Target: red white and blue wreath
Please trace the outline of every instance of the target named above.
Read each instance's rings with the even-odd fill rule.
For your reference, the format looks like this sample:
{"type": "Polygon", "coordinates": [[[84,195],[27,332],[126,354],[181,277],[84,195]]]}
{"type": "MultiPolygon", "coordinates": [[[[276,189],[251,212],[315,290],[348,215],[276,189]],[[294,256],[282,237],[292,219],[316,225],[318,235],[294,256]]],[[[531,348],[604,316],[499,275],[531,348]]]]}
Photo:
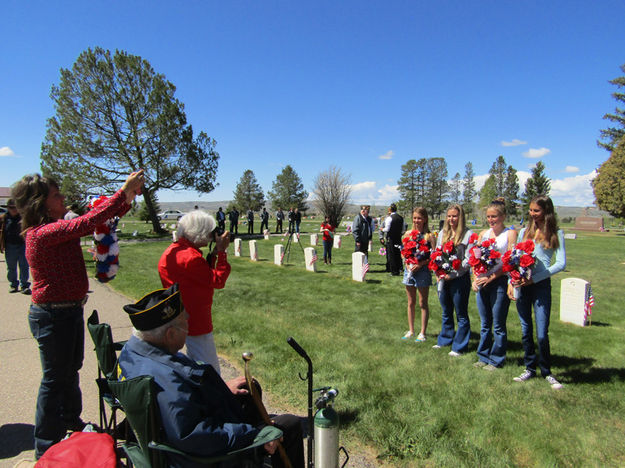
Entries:
{"type": "MultiPolygon", "coordinates": [[[[111,280],[115,277],[119,267],[119,245],[116,230],[119,219],[120,218],[116,217],[96,226],[94,233],[94,239],[96,247],[95,253],[96,265],[96,277],[100,282],[105,283],[111,280]]],[[[95,208],[102,203],[107,200],[107,196],[101,196],[90,201],[90,209],[95,208]]]]}

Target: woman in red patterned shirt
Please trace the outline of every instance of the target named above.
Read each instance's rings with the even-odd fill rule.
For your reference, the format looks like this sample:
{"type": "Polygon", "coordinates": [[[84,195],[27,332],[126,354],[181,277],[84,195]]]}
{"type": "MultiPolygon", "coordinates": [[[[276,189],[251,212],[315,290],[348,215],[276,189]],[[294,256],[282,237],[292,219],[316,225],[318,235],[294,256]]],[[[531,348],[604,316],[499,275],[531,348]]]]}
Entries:
{"type": "Polygon", "coordinates": [[[35,427],[35,457],[39,458],[49,447],[63,438],[68,430],[81,429],[84,424],[80,418],[82,403],[78,372],[82,365],[84,353],[84,328],[83,309],[89,284],[79,238],[91,234],[97,225],[115,216],[121,216],[129,210],[132,201],[141,191],[144,181],[143,169],[129,175],[122,188],[107,200],[86,214],[71,220],[63,220],[67,209],[57,183],[50,178],[42,177],[38,174],[25,176],[13,187],[12,194],[22,218],[22,226],[26,242],[26,256],[31,268],[32,283],[32,303],[29,313],[29,322],[32,334],[38,341],[43,374],[37,401],[35,427]]]}

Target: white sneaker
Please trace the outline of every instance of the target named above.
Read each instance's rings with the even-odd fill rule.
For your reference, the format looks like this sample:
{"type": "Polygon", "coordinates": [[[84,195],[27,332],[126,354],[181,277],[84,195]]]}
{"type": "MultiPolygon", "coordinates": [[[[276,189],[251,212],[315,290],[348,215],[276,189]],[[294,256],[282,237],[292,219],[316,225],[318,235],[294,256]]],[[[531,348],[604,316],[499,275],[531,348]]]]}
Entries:
{"type": "Polygon", "coordinates": [[[454,357],[458,357],[462,355],[462,354],[452,350],[452,351],[449,352],[448,355],[454,357]]]}
{"type": "Polygon", "coordinates": [[[440,349],[441,347],[440,345],[436,344],[431,347],[434,349],[440,349]]]}
{"type": "Polygon", "coordinates": [[[535,373],[530,371],[526,369],[520,376],[516,377],[513,378],[514,381],[519,382],[524,382],[536,376],[535,373]]]}
{"type": "Polygon", "coordinates": [[[558,380],[552,376],[554,375],[549,375],[545,377],[545,378],[549,384],[550,384],[553,389],[560,389],[563,387],[562,384],[557,381],[558,380]]]}

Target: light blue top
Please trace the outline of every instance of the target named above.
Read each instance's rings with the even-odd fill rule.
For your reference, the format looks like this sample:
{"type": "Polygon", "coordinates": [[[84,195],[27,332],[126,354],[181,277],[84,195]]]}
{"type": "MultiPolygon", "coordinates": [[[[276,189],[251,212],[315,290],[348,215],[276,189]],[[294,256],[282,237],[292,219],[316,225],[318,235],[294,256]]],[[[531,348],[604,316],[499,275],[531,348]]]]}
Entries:
{"type": "MultiPolygon", "coordinates": [[[[558,230],[557,234],[559,243],[559,247],[556,249],[545,249],[542,244],[536,242],[534,252],[536,258],[536,262],[532,272],[532,279],[535,284],[563,270],[566,265],[566,260],[564,234],[562,230],[558,230]],[[555,253],[555,262],[552,264],[550,263],[555,253]]],[[[522,239],[527,228],[523,228],[519,233],[518,239],[522,239]]]]}

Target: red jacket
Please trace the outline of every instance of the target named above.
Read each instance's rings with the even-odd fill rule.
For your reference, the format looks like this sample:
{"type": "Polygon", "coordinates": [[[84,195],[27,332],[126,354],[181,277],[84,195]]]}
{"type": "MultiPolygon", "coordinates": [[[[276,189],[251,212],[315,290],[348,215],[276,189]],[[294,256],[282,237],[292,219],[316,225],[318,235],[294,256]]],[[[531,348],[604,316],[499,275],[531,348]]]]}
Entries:
{"type": "Polygon", "coordinates": [[[224,287],[231,270],[231,267],[227,261],[227,256],[225,252],[218,253],[216,265],[210,265],[203,256],[201,250],[195,247],[186,239],[182,238],[168,247],[159,260],[158,269],[163,287],[167,288],[175,283],[179,284],[182,302],[189,316],[188,324],[190,337],[210,333],[213,329],[211,312],[214,289],[220,289],[224,287]]]}

